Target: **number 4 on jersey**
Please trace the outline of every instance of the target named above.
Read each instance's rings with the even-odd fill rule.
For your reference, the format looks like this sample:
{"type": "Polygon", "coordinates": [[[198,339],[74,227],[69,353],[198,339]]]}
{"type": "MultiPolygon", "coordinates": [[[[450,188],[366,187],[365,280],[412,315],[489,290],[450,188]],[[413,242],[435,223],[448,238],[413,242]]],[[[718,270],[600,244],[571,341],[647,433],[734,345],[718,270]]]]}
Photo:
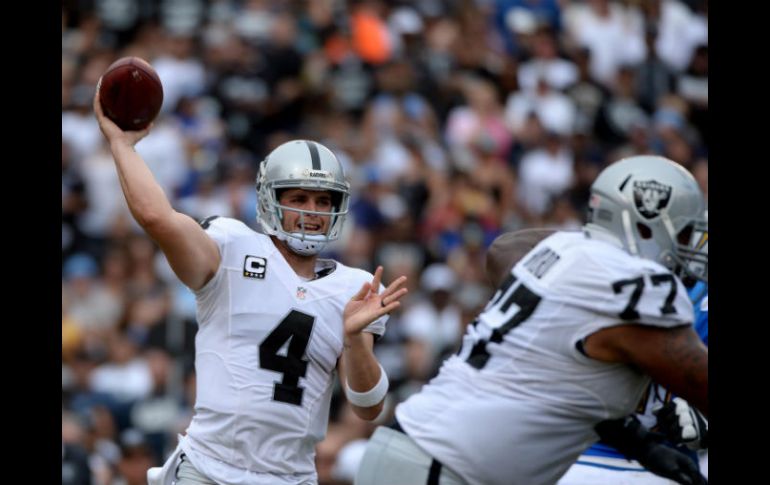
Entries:
{"type": "Polygon", "coordinates": [[[300,406],[302,402],[303,388],[298,385],[299,377],[305,377],[309,361],[303,359],[311,334],[315,318],[309,315],[293,309],[265,339],[259,346],[260,367],[283,374],[282,382],[275,382],[274,393],[274,400],[300,406]],[[278,355],[279,350],[289,341],[287,355],[278,355]]]}

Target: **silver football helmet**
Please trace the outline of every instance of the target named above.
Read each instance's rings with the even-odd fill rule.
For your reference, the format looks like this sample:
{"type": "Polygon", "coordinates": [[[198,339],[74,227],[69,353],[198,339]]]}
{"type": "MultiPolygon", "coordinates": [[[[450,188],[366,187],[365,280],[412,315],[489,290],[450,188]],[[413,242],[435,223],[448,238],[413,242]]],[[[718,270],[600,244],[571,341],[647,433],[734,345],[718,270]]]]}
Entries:
{"type": "Polygon", "coordinates": [[[601,172],[591,187],[588,222],[584,228],[594,237],[615,243],[634,255],[659,262],[681,277],[686,276],[708,281],[708,224],[705,215],[705,200],[695,179],[684,167],[663,157],[648,155],[641,155],[622,159],[610,165],[601,172]]]}
{"type": "Polygon", "coordinates": [[[319,253],[329,242],[339,238],[348,209],[350,185],[346,182],[341,164],[331,150],[317,142],[304,140],[294,140],[283,144],[274,149],[261,163],[256,185],[258,195],[257,212],[259,221],[264,232],[286,242],[295,253],[303,255],[313,255],[319,253]],[[333,212],[322,212],[296,209],[279,204],[279,191],[287,188],[298,188],[317,191],[330,191],[332,195],[333,212]],[[332,217],[325,234],[305,234],[303,219],[308,214],[313,214],[332,217]],[[288,232],[283,229],[283,213],[286,209],[300,213],[301,232],[288,232]]]}

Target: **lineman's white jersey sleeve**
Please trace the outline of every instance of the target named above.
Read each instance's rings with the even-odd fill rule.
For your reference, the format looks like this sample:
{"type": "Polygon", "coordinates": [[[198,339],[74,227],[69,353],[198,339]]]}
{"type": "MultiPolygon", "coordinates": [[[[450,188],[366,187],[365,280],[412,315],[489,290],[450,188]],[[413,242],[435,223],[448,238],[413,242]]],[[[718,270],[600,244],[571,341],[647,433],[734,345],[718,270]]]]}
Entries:
{"type": "MultiPolygon", "coordinates": [[[[182,445],[197,468],[220,484],[302,483],[315,480],[314,449],[326,432],[334,374],[343,346],[343,308],[364,283],[374,278],[370,273],[331,261],[319,260],[322,276],[309,282],[299,278],[269,238],[252,230],[237,220],[217,217],[202,224],[219,248],[222,261],[213,278],[196,293],[198,328],[196,343],[197,392],[194,417],[182,445]]],[[[387,316],[366,328],[372,333],[383,334],[387,316]]]]}
{"type": "Polygon", "coordinates": [[[582,233],[557,233],[544,240],[519,262],[476,320],[468,326],[460,352],[445,362],[437,376],[419,392],[397,407],[396,415],[403,428],[426,451],[473,484],[553,484],[585,448],[598,439],[592,427],[600,421],[632,413],[650,379],[626,365],[600,362],[585,356],[580,349],[584,338],[600,329],[629,322],[665,327],[690,324],[694,315],[682,283],[660,264],[634,257],[607,243],[589,239],[582,233]]]}

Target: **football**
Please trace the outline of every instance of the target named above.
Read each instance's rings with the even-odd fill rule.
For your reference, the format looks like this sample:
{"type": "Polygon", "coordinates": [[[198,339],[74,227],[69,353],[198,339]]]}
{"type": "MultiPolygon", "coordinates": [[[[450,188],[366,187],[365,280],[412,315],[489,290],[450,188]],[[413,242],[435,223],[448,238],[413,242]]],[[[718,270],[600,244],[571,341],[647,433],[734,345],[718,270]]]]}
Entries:
{"type": "Polygon", "coordinates": [[[111,64],[103,75],[98,86],[100,103],[105,115],[125,131],[134,131],[141,130],[148,126],[158,114],[163,100],[163,89],[159,78],[153,67],[146,61],[138,57],[124,57],[111,64]]]}

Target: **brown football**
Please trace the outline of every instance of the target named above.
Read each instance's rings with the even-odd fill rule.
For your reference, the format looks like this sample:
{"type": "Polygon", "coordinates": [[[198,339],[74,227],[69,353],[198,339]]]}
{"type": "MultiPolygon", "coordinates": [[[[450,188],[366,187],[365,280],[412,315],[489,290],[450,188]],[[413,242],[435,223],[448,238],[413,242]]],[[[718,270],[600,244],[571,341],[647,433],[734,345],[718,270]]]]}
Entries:
{"type": "Polygon", "coordinates": [[[159,78],[153,67],[146,61],[138,57],[124,57],[111,64],[102,77],[99,86],[99,98],[104,113],[122,129],[128,131],[134,131],[144,129],[158,115],[163,99],[163,89],[159,78]]]}

